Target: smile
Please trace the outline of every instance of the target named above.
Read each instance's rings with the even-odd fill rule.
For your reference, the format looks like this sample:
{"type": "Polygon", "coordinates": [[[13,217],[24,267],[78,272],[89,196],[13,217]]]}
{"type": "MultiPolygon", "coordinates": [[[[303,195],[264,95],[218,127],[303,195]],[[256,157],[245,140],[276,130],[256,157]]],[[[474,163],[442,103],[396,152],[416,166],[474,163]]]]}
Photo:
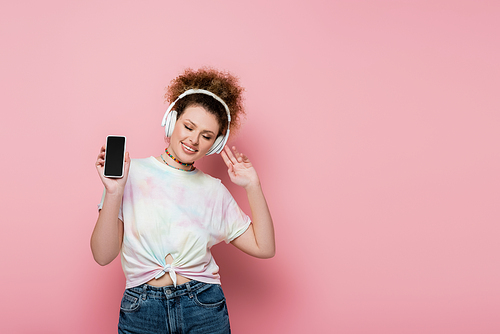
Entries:
{"type": "Polygon", "coordinates": [[[197,150],[195,150],[192,148],[188,146],[183,143],[181,143],[183,147],[187,150],[191,152],[197,152],[197,150]]]}

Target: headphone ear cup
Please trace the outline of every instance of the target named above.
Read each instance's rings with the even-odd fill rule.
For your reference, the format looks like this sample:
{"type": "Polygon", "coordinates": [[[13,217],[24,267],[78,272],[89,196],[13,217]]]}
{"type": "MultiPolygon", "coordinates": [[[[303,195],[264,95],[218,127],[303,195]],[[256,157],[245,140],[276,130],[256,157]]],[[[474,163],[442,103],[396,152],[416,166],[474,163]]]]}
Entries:
{"type": "Polygon", "coordinates": [[[167,118],[165,124],[165,133],[168,138],[170,138],[171,137],[175,127],[175,125],[177,118],[177,113],[175,110],[171,110],[167,116],[167,118]]]}
{"type": "Polygon", "coordinates": [[[217,137],[214,143],[210,149],[206,154],[206,155],[210,155],[214,153],[215,153],[219,154],[222,150],[225,144],[225,136],[223,135],[221,135],[217,137]]]}

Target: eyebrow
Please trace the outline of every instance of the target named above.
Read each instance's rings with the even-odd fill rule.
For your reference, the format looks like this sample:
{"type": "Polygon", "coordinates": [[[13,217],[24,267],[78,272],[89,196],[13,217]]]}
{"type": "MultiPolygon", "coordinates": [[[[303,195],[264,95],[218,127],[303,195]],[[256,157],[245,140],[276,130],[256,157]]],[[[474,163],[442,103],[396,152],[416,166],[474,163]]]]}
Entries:
{"type": "MultiPolygon", "coordinates": [[[[214,135],[216,134],[212,131],[210,130],[209,130],[205,130],[201,132],[210,133],[214,135]]],[[[193,125],[195,127],[196,127],[198,126],[189,119],[186,119],[186,121],[187,121],[193,125]]]]}

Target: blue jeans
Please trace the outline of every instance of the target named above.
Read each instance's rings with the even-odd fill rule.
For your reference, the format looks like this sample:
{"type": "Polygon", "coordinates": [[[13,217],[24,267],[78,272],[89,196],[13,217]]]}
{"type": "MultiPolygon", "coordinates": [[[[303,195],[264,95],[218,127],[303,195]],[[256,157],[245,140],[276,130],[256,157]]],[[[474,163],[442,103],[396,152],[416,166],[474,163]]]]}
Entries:
{"type": "Polygon", "coordinates": [[[151,334],[155,333],[170,334],[176,333],[209,334],[225,334],[230,333],[229,318],[225,298],[221,286],[217,284],[209,284],[194,280],[178,286],[155,287],[145,284],[125,290],[121,303],[118,334],[151,334]]]}

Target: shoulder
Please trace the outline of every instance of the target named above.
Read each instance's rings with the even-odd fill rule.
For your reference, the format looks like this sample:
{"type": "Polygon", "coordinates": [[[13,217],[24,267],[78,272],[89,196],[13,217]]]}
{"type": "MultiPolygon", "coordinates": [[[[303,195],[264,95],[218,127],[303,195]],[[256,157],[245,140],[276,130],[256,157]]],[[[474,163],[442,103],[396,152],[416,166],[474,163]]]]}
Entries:
{"type": "Polygon", "coordinates": [[[203,178],[203,183],[206,187],[211,189],[211,190],[215,197],[222,198],[225,202],[225,200],[229,200],[233,199],[233,198],[230,192],[226,186],[222,183],[221,179],[211,176],[200,171],[198,172],[202,175],[199,176],[203,178]]]}
{"type": "Polygon", "coordinates": [[[132,164],[149,164],[151,163],[151,159],[155,157],[148,157],[146,158],[132,158],[131,161],[132,164]]]}
{"type": "Polygon", "coordinates": [[[145,175],[156,174],[160,172],[160,168],[154,163],[153,159],[155,159],[154,157],[150,157],[148,158],[137,158],[131,159],[129,175],[129,177],[139,177],[139,175],[145,175]]]}
{"type": "Polygon", "coordinates": [[[217,178],[203,172],[202,170],[198,169],[196,175],[198,177],[201,179],[205,180],[206,182],[215,183],[220,183],[221,181],[221,180],[217,178]]]}
{"type": "Polygon", "coordinates": [[[202,171],[198,169],[196,173],[192,175],[193,177],[193,181],[194,181],[204,187],[213,188],[219,188],[221,184],[222,184],[220,179],[214,177],[208,174],[206,174],[202,171]]]}
{"type": "Polygon", "coordinates": [[[145,167],[150,168],[156,165],[154,160],[155,158],[151,156],[152,157],[142,158],[137,158],[131,159],[131,166],[138,168],[145,167]]]}

